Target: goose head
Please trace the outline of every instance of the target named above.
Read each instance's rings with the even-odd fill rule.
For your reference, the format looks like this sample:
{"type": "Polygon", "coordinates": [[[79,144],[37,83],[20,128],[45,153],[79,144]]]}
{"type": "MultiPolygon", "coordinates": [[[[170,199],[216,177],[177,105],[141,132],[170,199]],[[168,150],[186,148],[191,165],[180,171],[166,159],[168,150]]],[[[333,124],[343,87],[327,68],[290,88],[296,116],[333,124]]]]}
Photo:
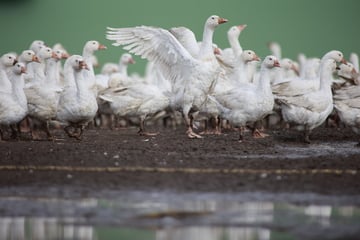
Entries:
{"type": "Polygon", "coordinates": [[[261,60],[254,51],[250,50],[244,50],[241,54],[240,56],[241,58],[245,63],[253,61],[259,61],[261,60]]]}
{"type": "Polygon", "coordinates": [[[53,51],[56,57],[54,58],[57,60],[66,59],[70,56],[62,50],[60,49],[53,49],[53,51]]]}
{"type": "Polygon", "coordinates": [[[53,50],[51,48],[47,47],[42,47],[37,54],[38,58],[42,60],[44,60],[50,58],[54,58],[56,59],[57,57],[53,50]]]}
{"type": "Polygon", "coordinates": [[[46,47],[46,43],[45,45],[44,41],[40,40],[34,40],[31,44],[29,49],[34,51],[36,54],[42,47],[46,47]]]}
{"type": "Polygon", "coordinates": [[[134,64],[136,63],[131,54],[127,53],[124,53],[120,58],[119,64],[126,65],[130,64],[134,64]]]}
{"type": "Polygon", "coordinates": [[[331,51],[327,53],[326,53],[322,59],[326,60],[327,59],[332,59],[336,61],[336,62],[340,62],[345,64],[348,62],[344,59],[343,54],[343,53],[337,50],[333,50],[331,51]]]}
{"type": "Polygon", "coordinates": [[[262,63],[262,67],[264,67],[270,69],[274,67],[280,67],[280,64],[277,58],[276,57],[272,55],[267,55],[269,56],[266,56],[262,63]]]}
{"type": "Polygon", "coordinates": [[[97,41],[96,40],[92,40],[87,42],[86,43],[84,47],[84,51],[91,53],[96,52],[94,51],[100,50],[107,49],[107,47],[105,45],[101,44],[97,41]]]}
{"type": "Polygon", "coordinates": [[[345,64],[343,63],[338,66],[339,70],[337,72],[338,75],[344,77],[349,78],[353,78],[351,77],[357,73],[357,72],[353,64],[349,62],[348,62],[345,64]]]}
{"type": "Polygon", "coordinates": [[[67,66],[71,66],[74,70],[79,71],[83,69],[88,69],[88,67],[86,63],[85,62],[83,57],[79,55],[72,55],[65,61],[65,65],[67,66]]]}
{"type": "Polygon", "coordinates": [[[34,51],[32,50],[25,50],[20,54],[19,59],[20,61],[21,59],[21,61],[26,63],[31,62],[39,62],[39,60],[34,51]]]}
{"type": "Polygon", "coordinates": [[[15,55],[11,53],[7,53],[3,55],[2,56],[0,60],[1,64],[1,65],[5,67],[9,67],[15,65],[17,62],[16,55],[15,55]]]}
{"type": "Polygon", "coordinates": [[[338,68],[336,63],[337,61],[333,59],[329,59],[325,61],[324,64],[325,64],[325,68],[326,68],[333,73],[337,71],[335,70],[339,70],[339,68],[338,68]]]}
{"type": "Polygon", "coordinates": [[[228,20],[224,18],[220,17],[216,15],[213,15],[209,17],[206,22],[205,25],[211,29],[215,29],[218,25],[228,22],[228,20]]]}
{"type": "Polygon", "coordinates": [[[244,25],[233,26],[228,30],[227,34],[229,38],[238,38],[240,34],[247,26],[246,24],[242,24],[244,25]]]}
{"type": "Polygon", "coordinates": [[[295,63],[290,59],[288,58],[284,58],[279,61],[281,68],[282,68],[286,70],[293,70],[298,76],[299,74],[299,70],[295,63]]]}
{"type": "Polygon", "coordinates": [[[19,62],[17,63],[12,67],[12,72],[13,70],[14,74],[19,75],[25,73],[26,73],[26,68],[24,63],[19,62]]]}
{"type": "Polygon", "coordinates": [[[66,49],[64,48],[62,44],[58,43],[56,43],[53,47],[53,51],[55,51],[60,50],[62,54],[61,58],[63,59],[67,59],[70,55],[66,49]]]}

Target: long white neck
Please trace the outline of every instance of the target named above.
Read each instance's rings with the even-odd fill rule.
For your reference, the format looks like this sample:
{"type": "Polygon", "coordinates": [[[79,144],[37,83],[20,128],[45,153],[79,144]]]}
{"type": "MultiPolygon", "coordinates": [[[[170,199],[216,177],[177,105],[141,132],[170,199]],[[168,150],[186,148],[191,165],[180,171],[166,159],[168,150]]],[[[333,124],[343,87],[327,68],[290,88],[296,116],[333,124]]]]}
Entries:
{"type": "Polygon", "coordinates": [[[121,62],[119,65],[119,73],[124,74],[122,75],[128,76],[127,70],[128,66],[127,64],[121,62]]]}
{"type": "Polygon", "coordinates": [[[26,96],[24,92],[24,79],[23,74],[16,74],[12,72],[9,77],[11,79],[12,87],[12,93],[15,101],[16,100],[22,108],[27,109],[27,100],[26,96]]]}
{"type": "Polygon", "coordinates": [[[213,51],[213,39],[214,29],[210,28],[205,25],[204,29],[202,42],[201,45],[199,52],[198,58],[200,59],[215,58],[213,51]]]}
{"type": "Polygon", "coordinates": [[[41,84],[45,82],[45,64],[43,63],[44,59],[43,61],[42,59],[42,63],[40,63],[34,62],[33,67],[33,80],[32,78],[33,83],[37,83],[41,84]]]}
{"type": "Polygon", "coordinates": [[[60,72],[58,62],[59,61],[53,58],[49,58],[51,59],[47,59],[46,64],[46,73],[47,83],[53,85],[58,85],[60,82],[60,72]]]}
{"type": "Polygon", "coordinates": [[[88,72],[94,72],[92,61],[92,59],[94,56],[94,52],[85,48],[83,50],[82,57],[83,57],[86,64],[88,65],[89,71],[85,71],[88,72]]]}
{"type": "Polygon", "coordinates": [[[64,87],[74,87],[76,86],[75,79],[75,71],[71,65],[65,63],[64,68],[64,76],[63,80],[64,84],[64,87]]]}
{"type": "Polygon", "coordinates": [[[84,48],[82,57],[83,55],[84,60],[88,67],[88,70],[86,71],[81,71],[84,76],[87,80],[87,82],[88,88],[92,88],[94,86],[95,82],[95,74],[93,66],[92,59],[94,56],[94,52],[86,49],[85,50],[84,48]]]}
{"type": "Polygon", "coordinates": [[[0,69],[0,91],[6,92],[10,93],[11,91],[11,83],[8,76],[6,69],[0,69]]]}
{"type": "Polygon", "coordinates": [[[236,58],[240,56],[240,55],[243,51],[243,50],[238,39],[238,36],[232,35],[228,35],[228,37],[229,43],[233,51],[234,57],[236,58]]]}
{"type": "Polygon", "coordinates": [[[333,79],[332,71],[328,61],[324,60],[326,61],[322,61],[320,67],[320,91],[324,91],[328,93],[332,94],[331,88],[331,84],[333,79]]]}
{"type": "Polygon", "coordinates": [[[356,71],[359,72],[359,58],[357,54],[355,53],[351,53],[350,56],[350,61],[353,65],[356,71]]]}
{"type": "Polygon", "coordinates": [[[267,94],[272,93],[270,81],[271,68],[270,70],[268,67],[262,65],[260,69],[259,83],[258,83],[257,87],[257,91],[263,93],[267,94]]]}
{"type": "Polygon", "coordinates": [[[232,79],[236,81],[238,83],[244,83],[248,82],[248,78],[246,68],[246,64],[247,64],[240,56],[240,60],[239,58],[236,59],[239,59],[235,62],[234,73],[232,77],[232,79]]]}

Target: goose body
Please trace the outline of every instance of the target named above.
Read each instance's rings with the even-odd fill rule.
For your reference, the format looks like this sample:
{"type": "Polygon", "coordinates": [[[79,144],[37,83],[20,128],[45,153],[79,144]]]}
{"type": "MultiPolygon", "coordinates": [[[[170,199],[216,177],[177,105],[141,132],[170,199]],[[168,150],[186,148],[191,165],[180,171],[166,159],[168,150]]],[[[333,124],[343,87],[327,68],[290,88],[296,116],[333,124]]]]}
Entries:
{"type": "Polygon", "coordinates": [[[281,97],[280,99],[281,111],[283,119],[291,125],[295,126],[297,130],[304,131],[304,138],[305,142],[310,143],[309,136],[312,130],[322,124],[333,110],[333,100],[331,88],[331,78],[336,67],[336,63],[334,59],[326,57],[322,59],[320,70],[320,89],[304,94],[291,97],[281,97]]]}
{"type": "Polygon", "coordinates": [[[169,79],[172,84],[173,103],[173,107],[180,107],[184,116],[187,128],[187,133],[190,138],[199,138],[200,136],[194,133],[192,129],[192,119],[191,112],[199,110],[207,99],[206,95],[214,87],[220,72],[219,66],[213,52],[212,39],[215,28],[220,24],[226,22],[227,20],[214,15],[208,18],[205,24],[202,44],[197,58],[194,58],[170,32],[164,29],[144,26],[128,28],[108,28],[107,39],[115,41],[114,46],[125,45],[124,49],[129,51],[135,55],[139,55],[157,64],[165,78],[169,79]]]}
{"type": "Polygon", "coordinates": [[[87,71],[87,66],[82,56],[78,55],[73,55],[67,59],[64,65],[64,77],[70,84],[64,88],[64,90],[61,94],[56,119],[66,125],[65,130],[68,135],[75,138],[80,139],[84,128],[91,121],[92,121],[98,109],[97,101],[93,92],[86,83],[87,79],[84,76],[83,71],[87,71]],[[72,133],[70,128],[76,129],[72,133]],[[78,129],[81,132],[77,132],[78,129]],[[86,68],[86,70],[82,69],[86,68]]]}
{"type": "Polygon", "coordinates": [[[275,67],[279,67],[279,63],[275,56],[267,56],[261,64],[259,85],[251,84],[243,86],[239,85],[238,87],[214,96],[217,103],[221,110],[221,116],[229,121],[235,126],[240,126],[240,141],[243,141],[243,131],[248,123],[253,123],[263,118],[267,115],[271,113],[274,105],[274,97],[271,90],[269,75],[270,70],[275,67]]]}
{"type": "MultiPolygon", "coordinates": [[[[27,105],[27,100],[23,88],[24,84],[24,80],[23,73],[25,73],[25,65],[22,63],[16,63],[10,70],[9,74],[9,78],[11,82],[12,86],[12,92],[8,93],[0,92],[0,126],[10,126],[14,124],[18,124],[22,120],[24,119],[28,112],[27,105]]],[[[4,137],[0,128],[0,140],[4,137]]]]}

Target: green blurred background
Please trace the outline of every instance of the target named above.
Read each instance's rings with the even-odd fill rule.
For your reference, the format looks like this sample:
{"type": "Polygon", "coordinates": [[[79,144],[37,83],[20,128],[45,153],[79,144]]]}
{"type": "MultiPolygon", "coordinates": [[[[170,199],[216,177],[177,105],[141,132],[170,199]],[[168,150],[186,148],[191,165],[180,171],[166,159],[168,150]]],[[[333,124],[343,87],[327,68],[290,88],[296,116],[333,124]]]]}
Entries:
{"type": "MultiPolygon", "coordinates": [[[[153,0],[149,1],[129,0],[30,0],[1,0],[0,5],[0,24],[2,31],[0,42],[1,54],[11,51],[19,52],[28,48],[31,42],[36,39],[42,39],[50,46],[60,41],[71,54],[81,54],[84,43],[88,40],[97,40],[108,46],[108,50],[97,52],[100,64],[110,61],[117,62],[120,55],[125,51],[120,48],[111,46],[111,42],[105,39],[106,26],[117,27],[126,27],[140,25],[148,25],[168,28],[176,26],[186,26],[194,31],[198,39],[201,38],[204,22],[208,16],[215,14],[227,18],[229,22],[218,27],[215,33],[214,40],[220,47],[224,48],[229,46],[226,35],[227,30],[233,25],[244,24],[249,25],[239,38],[244,49],[251,49],[263,57],[268,54],[267,43],[272,40],[281,43],[283,57],[297,58],[298,53],[302,52],[309,56],[321,56],[326,52],[333,49],[341,50],[348,59],[350,52],[360,53],[360,0],[220,0],[208,0],[204,1],[186,0],[177,1],[169,0],[153,0]]],[[[137,59],[138,63],[130,67],[129,72],[137,71],[142,74],[145,61],[137,59]]]]}

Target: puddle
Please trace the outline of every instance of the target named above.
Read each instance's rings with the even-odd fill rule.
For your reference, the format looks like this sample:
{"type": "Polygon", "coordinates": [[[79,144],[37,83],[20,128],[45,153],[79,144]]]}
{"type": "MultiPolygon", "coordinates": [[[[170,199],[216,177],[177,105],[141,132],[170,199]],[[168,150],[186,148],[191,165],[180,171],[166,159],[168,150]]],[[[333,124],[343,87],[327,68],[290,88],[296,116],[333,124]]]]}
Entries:
{"type": "MultiPolygon", "coordinates": [[[[266,154],[249,154],[239,155],[233,156],[235,155],[222,154],[218,154],[217,157],[230,157],[238,159],[256,159],[260,158],[275,159],[294,159],[296,160],[304,158],[326,156],[348,156],[354,154],[360,154],[360,148],[355,146],[358,142],[349,142],[341,141],[343,142],[319,143],[313,143],[309,145],[298,146],[282,145],[276,145],[272,150],[276,153],[266,154]]],[[[211,155],[206,156],[211,158],[211,155]]]]}
{"type": "Polygon", "coordinates": [[[283,194],[253,193],[231,194],[205,193],[189,193],[117,192],[106,195],[112,197],[74,198],[30,197],[4,196],[0,197],[0,239],[5,240],[16,239],[59,240],[57,239],[78,240],[118,239],[191,240],[205,239],[210,240],[256,240],[289,239],[357,239],[360,233],[360,206],[358,197],[350,196],[335,197],[310,194],[283,194]]]}

